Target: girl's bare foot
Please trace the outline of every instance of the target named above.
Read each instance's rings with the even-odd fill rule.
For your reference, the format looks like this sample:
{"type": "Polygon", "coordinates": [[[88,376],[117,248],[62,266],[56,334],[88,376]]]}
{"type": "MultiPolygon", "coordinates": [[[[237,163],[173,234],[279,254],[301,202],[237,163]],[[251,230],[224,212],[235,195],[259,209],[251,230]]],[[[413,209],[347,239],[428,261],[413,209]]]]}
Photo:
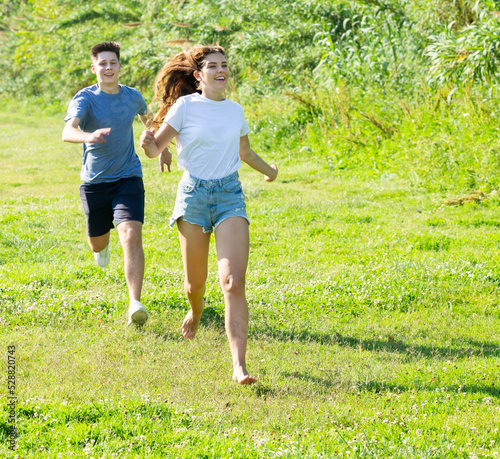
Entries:
{"type": "Polygon", "coordinates": [[[187,314],[183,322],[182,327],[182,334],[185,338],[190,340],[194,339],[201,319],[201,314],[197,315],[193,314],[191,309],[187,314]]]}
{"type": "Polygon", "coordinates": [[[187,314],[183,322],[182,327],[182,335],[187,339],[194,339],[199,326],[200,321],[205,304],[203,299],[200,312],[195,314],[191,308],[187,314]]]}
{"type": "Polygon", "coordinates": [[[251,375],[249,375],[245,368],[235,368],[233,374],[233,381],[237,382],[238,384],[245,385],[249,385],[253,384],[257,382],[257,378],[251,375]]]}

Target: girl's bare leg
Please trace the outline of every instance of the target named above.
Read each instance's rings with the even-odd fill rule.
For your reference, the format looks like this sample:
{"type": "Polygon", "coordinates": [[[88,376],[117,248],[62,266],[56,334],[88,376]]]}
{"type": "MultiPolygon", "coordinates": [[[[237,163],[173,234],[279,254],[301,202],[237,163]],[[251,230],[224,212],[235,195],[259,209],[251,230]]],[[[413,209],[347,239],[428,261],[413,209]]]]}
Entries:
{"type": "Polygon", "coordinates": [[[210,238],[211,234],[203,232],[201,227],[179,219],[177,222],[185,275],[184,287],[187,298],[190,305],[190,310],[184,320],[182,327],[182,333],[185,338],[190,339],[194,339],[199,325],[204,305],[203,295],[204,295],[208,269],[208,259],[210,238]]]}
{"type": "Polygon", "coordinates": [[[224,294],[225,304],[225,322],[233,363],[233,379],[240,384],[253,384],[257,379],[248,373],[246,366],[246,352],[249,320],[247,303],[245,293],[245,278],[249,252],[249,232],[248,223],[243,217],[231,217],[220,223],[215,232],[220,282],[224,294]]]}

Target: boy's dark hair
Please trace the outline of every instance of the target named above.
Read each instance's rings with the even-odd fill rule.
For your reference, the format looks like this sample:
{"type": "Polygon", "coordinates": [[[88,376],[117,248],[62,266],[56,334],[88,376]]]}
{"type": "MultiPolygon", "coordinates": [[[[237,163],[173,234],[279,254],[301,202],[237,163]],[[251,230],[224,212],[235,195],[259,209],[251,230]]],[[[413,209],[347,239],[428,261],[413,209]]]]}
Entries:
{"type": "Polygon", "coordinates": [[[117,56],[119,62],[120,60],[120,53],[121,45],[117,42],[109,41],[111,42],[103,42],[96,45],[92,47],[91,52],[91,56],[92,60],[96,60],[99,53],[107,51],[114,52],[117,56]]]}

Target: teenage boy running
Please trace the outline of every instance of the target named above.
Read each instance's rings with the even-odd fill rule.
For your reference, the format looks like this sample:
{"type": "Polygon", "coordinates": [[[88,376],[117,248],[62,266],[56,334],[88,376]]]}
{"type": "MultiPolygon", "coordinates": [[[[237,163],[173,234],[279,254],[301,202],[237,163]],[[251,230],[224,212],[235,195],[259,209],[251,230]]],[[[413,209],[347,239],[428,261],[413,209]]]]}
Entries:
{"type": "Polygon", "coordinates": [[[142,244],[142,227],[144,219],[144,191],[141,164],[135,151],[132,125],[137,114],[145,125],[149,115],[147,105],[142,95],[136,90],[118,83],[121,68],[120,57],[120,44],[113,42],[104,42],[94,46],[91,51],[91,69],[97,78],[97,83],[78,92],[69,105],[62,137],[63,141],[83,144],[83,162],[81,173],[80,195],[86,219],[88,240],[96,262],[100,267],[105,268],[110,262],[109,239],[114,220],[124,254],[124,268],[129,294],[128,324],[144,325],[149,315],[140,301],[144,272],[144,254],[142,244]]]}

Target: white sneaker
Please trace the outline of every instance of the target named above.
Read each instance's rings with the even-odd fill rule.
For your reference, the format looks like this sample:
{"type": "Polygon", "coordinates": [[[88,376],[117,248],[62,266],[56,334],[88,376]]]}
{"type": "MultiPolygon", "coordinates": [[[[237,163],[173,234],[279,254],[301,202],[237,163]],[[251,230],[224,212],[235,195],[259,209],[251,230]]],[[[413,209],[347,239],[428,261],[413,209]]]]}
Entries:
{"type": "Polygon", "coordinates": [[[145,324],[148,318],[148,313],[144,306],[137,300],[131,300],[128,311],[128,325],[135,324],[141,326],[145,324]]]}
{"type": "Polygon", "coordinates": [[[107,267],[110,261],[110,257],[109,240],[108,243],[105,248],[100,252],[94,252],[94,257],[96,264],[102,268],[103,268],[107,267]]]}

